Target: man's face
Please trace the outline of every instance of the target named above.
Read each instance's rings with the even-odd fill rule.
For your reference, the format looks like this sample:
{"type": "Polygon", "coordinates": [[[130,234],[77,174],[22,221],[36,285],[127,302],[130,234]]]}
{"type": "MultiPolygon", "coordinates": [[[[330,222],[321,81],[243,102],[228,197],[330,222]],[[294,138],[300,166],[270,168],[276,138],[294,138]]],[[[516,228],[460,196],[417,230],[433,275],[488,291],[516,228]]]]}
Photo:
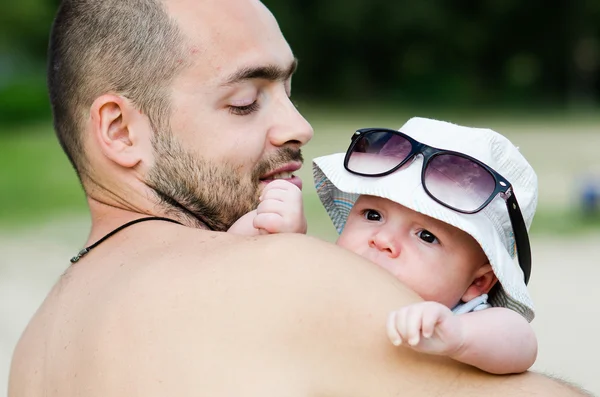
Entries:
{"type": "Polygon", "coordinates": [[[171,88],[171,108],[170,131],[158,131],[154,139],[155,159],[146,181],[159,195],[163,201],[194,216],[216,230],[225,230],[243,214],[255,208],[262,188],[272,179],[285,178],[301,187],[301,180],[292,174],[303,164],[299,148],[312,138],[312,128],[298,112],[290,100],[291,90],[291,76],[295,67],[295,60],[273,17],[260,2],[253,0],[167,0],[167,7],[188,40],[188,58],[181,61],[191,64],[175,80],[171,88]]]}

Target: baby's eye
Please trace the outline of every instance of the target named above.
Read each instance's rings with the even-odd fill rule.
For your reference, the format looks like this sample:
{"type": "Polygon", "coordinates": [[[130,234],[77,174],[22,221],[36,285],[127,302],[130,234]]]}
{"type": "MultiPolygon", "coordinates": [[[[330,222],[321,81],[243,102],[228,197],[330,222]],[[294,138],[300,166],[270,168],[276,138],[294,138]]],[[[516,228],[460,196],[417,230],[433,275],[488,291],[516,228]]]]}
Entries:
{"type": "Polygon", "coordinates": [[[363,215],[367,220],[376,222],[380,221],[382,217],[380,213],[378,211],[371,209],[367,209],[363,211],[363,215]]]}
{"type": "Polygon", "coordinates": [[[430,232],[426,230],[422,230],[417,234],[419,238],[428,243],[435,244],[439,244],[439,241],[435,235],[434,235],[430,232]]]}

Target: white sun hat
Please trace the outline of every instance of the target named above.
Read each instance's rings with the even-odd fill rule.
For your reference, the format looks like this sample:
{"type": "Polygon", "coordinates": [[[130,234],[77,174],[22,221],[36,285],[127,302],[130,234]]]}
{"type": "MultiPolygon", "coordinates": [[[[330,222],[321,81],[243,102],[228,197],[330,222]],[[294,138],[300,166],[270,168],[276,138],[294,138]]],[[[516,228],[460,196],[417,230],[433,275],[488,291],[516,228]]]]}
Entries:
{"type": "MultiPolygon", "coordinates": [[[[365,177],[350,173],[344,167],[344,152],[313,159],[313,174],[317,193],[338,232],[342,232],[351,209],[359,195],[371,195],[387,199],[458,228],[469,234],[480,244],[501,285],[490,297],[489,303],[493,306],[504,307],[514,310],[531,322],[534,317],[534,306],[524,281],[524,274],[517,262],[514,234],[505,201],[498,195],[482,210],[474,214],[463,214],[448,208],[434,201],[424,190],[421,181],[423,158],[420,154],[408,165],[388,175],[380,177],[365,177]]],[[[531,225],[537,205],[538,182],[536,173],[517,148],[505,137],[490,129],[466,127],[443,121],[414,117],[398,130],[429,146],[463,153],[475,158],[492,168],[511,183],[528,231],[531,225]]]]}

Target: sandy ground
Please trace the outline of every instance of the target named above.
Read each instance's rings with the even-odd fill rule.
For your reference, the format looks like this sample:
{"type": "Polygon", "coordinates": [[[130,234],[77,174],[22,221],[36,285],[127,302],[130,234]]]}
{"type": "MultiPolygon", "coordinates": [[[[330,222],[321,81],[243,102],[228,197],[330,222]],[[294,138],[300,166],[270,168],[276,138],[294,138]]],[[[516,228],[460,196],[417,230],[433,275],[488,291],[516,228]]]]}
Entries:
{"type": "MultiPolygon", "coordinates": [[[[581,385],[596,394],[600,395],[600,379],[594,356],[600,352],[600,341],[596,339],[600,332],[599,310],[595,303],[600,300],[600,290],[595,290],[595,283],[599,278],[600,234],[566,239],[558,238],[533,238],[534,267],[530,287],[537,309],[537,317],[533,324],[539,336],[539,356],[534,368],[556,374],[581,385]]],[[[54,223],[15,233],[0,232],[0,337],[0,390],[6,390],[11,354],[20,334],[52,285],[68,265],[68,260],[85,240],[87,229],[87,219],[76,218],[54,223]]]]}

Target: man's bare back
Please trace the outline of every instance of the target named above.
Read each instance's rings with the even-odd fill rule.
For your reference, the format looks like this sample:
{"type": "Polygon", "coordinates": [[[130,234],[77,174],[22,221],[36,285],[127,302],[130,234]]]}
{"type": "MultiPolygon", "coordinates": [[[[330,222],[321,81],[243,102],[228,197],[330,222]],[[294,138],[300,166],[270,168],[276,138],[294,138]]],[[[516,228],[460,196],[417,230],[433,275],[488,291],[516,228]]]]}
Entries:
{"type": "Polygon", "coordinates": [[[407,349],[394,348],[385,337],[385,317],[395,306],[420,300],[386,273],[359,258],[332,245],[301,235],[263,236],[249,239],[149,221],[122,231],[119,239],[108,240],[82,261],[72,266],[56,285],[28,327],[15,352],[8,396],[114,396],[131,395],[292,396],[412,396],[523,395],[566,396],[579,394],[546,378],[532,373],[508,377],[495,377],[446,359],[416,354],[407,349]]]}

